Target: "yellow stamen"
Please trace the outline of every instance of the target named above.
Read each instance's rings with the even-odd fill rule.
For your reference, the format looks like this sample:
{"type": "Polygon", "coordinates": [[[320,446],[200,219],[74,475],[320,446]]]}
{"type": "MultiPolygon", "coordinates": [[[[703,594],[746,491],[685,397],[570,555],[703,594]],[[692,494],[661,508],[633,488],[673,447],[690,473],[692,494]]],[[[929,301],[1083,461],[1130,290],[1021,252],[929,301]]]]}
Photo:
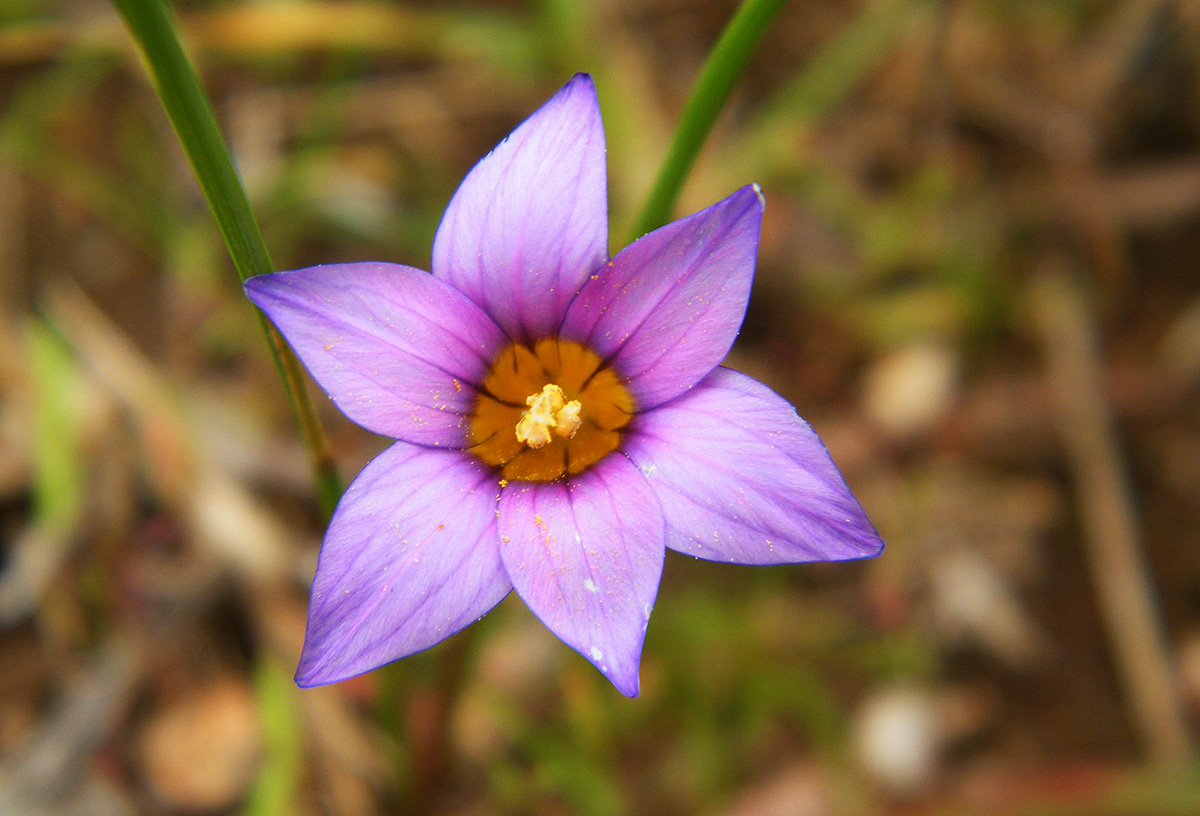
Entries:
{"type": "Polygon", "coordinates": [[[637,406],[615,370],[604,365],[600,357],[579,343],[546,337],[531,346],[511,344],[497,356],[483,382],[472,413],[469,435],[471,452],[483,462],[498,469],[502,480],[544,482],[582,473],[617,449],[637,406]]]}
{"type": "Polygon", "coordinates": [[[515,430],[517,440],[534,449],[542,448],[551,442],[551,428],[559,436],[565,439],[573,438],[581,423],[580,412],[582,405],[577,399],[567,402],[562,388],[555,384],[546,384],[541,391],[526,398],[525,402],[530,408],[522,414],[515,430]]]}
{"type": "Polygon", "coordinates": [[[582,423],[581,413],[582,405],[579,400],[573,400],[566,403],[555,415],[555,433],[565,439],[573,438],[582,423]]]}

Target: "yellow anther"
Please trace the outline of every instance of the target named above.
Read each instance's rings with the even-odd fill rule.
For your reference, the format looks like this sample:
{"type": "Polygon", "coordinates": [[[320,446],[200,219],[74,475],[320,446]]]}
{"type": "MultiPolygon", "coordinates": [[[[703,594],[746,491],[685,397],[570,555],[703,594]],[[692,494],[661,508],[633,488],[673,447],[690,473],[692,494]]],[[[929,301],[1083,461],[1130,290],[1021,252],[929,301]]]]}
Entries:
{"type": "Polygon", "coordinates": [[[567,402],[562,388],[555,384],[546,384],[541,391],[526,398],[526,404],[531,407],[522,414],[515,430],[518,441],[535,449],[543,447],[551,442],[551,428],[558,436],[569,439],[574,436],[581,424],[580,413],[582,404],[576,400],[567,402]]]}
{"type": "Polygon", "coordinates": [[[543,337],[532,348],[519,344],[510,345],[496,357],[477,395],[470,428],[471,451],[482,463],[497,469],[498,477],[510,482],[548,482],[582,473],[619,448],[624,430],[635,413],[635,403],[619,376],[589,349],[571,341],[543,337]]]}
{"type": "Polygon", "coordinates": [[[580,414],[582,406],[579,400],[572,400],[564,405],[555,415],[555,433],[562,438],[570,439],[576,434],[582,422],[580,414]]]}

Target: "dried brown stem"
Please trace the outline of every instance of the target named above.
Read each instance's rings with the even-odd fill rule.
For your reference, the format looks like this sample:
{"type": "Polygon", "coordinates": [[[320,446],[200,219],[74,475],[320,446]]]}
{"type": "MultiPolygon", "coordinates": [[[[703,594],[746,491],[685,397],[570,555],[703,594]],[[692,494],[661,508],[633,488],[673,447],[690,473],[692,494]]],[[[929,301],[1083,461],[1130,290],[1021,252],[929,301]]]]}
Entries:
{"type": "Polygon", "coordinates": [[[1142,556],[1134,503],[1125,476],[1111,412],[1104,392],[1102,365],[1097,352],[1096,336],[1084,298],[1062,259],[1051,259],[1033,283],[1031,305],[1057,400],[1060,431],[1078,494],[1092,572],[1124,690],[1132,707],[1136,727],[1153,762],[1163,766],[1179,766],[1187,760],[1192,750],[1181,701],[1177,693],[1171,657],[1156,612],[1155,593],[1142,556]]]}

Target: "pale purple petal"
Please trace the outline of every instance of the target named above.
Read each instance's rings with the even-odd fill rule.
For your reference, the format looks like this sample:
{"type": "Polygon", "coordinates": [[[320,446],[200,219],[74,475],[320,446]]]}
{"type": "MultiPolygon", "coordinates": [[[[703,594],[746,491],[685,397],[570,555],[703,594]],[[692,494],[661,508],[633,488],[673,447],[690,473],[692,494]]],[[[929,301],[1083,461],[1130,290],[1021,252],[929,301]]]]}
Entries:
{"type": "Polygon", "coordinates": [[[623,448],[659,496],[667,528],[667,547],[704,559],[750,564],[766,564],[863,558],[878,555],[884,545],[837,469],[820,439],[787,402],[756,380],[720,367],[684,396],[639,417],[623,448]]]}
{"type": "Polygon", "coordinates": [[[744,317],[754,270],[763,204],[761,193],[753,184],[700,212],[674,222],[644,237],[620,252],[603,270],[589,280],[569,307],[561,335],[581,342],[609,360],[628,383],[639,410],[648,410],[688,390],[726,357],[744,317]]]}
{"type": "Polygon", "coordinates": [[[485,615],[512,588],[499,556],[496,516],[498,486],[493,473],[463,452],[436,450],[398,442],[370,462],[346,491],[332,519],[321,550],[309,607],[308,626],[295,682],[304,687],[340,681],[431,646],[485,615]]]}
{"type": "Polygon", "coordinates": [[[617,452],[591,470],[566,482],[514,483],[504,488],[500,501],[501,557],[517,592],[537,617],[556,635],[590,661],[626,696],[636,696],[639,688],[638,667],[647,624],[657,591],[664,559],[663,522],[658,502],[647,483],[626,458],[617,452]]]}
{"type": "Polygon", "coordinates": [[[351,420],[376,433],[419,444],[463,448],[477,384],[483,381],[492,359],[507,342],[502,332],[478,306],[448,284],[414,268],[384,263],[355,263],[320,266],[256,277],[246,281],[246,293],[276,324],[319,385],[351,420]]]}
{"type": "Polygon", "coordinates": [[[470,171],[450,202],[434,240],[432,265],[433,273],[458,288],[486,310],[514,340],[534,341],[555,332],[568,302],[586,278],[607,261],[607,201],[604,134],[592,78],[579,73],[470,171]]]}

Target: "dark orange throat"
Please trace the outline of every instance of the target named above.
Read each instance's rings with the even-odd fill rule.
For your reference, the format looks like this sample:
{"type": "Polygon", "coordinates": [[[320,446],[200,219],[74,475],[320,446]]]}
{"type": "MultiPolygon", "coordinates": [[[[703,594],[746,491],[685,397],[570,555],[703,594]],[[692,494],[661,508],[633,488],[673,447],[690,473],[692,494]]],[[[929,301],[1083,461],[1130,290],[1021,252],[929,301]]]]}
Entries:
{"type": "Polygon", "coordinates": [[[501,478],[512,481],[550,481],[582,472],[618,448],[623,430],[634,413],[634,399],[615,372],[590,350],[572,341],[547,338],[537,342],[532,349],[522,344],[511,344],[498,355],[484,381],[470,422],[471,451],[487,464],[500,468],[501,478]]]}

